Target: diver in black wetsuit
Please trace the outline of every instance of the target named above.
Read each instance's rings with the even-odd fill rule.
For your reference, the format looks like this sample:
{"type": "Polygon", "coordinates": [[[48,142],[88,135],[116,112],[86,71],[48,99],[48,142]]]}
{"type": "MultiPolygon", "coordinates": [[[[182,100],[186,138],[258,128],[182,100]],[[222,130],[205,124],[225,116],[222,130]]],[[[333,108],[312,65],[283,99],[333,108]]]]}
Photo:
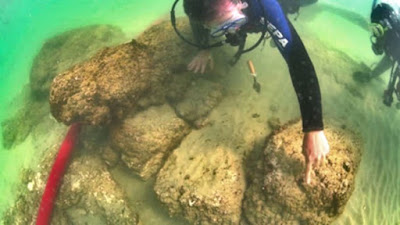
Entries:
{"type": "MultiPolygon", "coordinates": [[[[262,35],[257,44],[263,39],[266,32],[270,34],[278,48],[288,65],[293,85],[295,89],[300,106],[303,124],[304,137],[303,142],[303,148],[307,164],[307,168],[305,182],[310,183],[311,178],[312,165],[323,161],[326,155],[329,151],[329,146],[323,130],[321,98],[318,80],[313,65],[303,44],[298,34],[286,16],[277,0],[247,0],[242,2],[239,0],[184,0],[184,6],[185,12],[189,17],[192,28],[196,41],[197,46],[202,49],[188,65],[188,69],[195,72],[204,72],[208,64],[212,67],[212,60],[209,48],[222,45],[215,44],[210,46],[209,42],[215,38],[226,36],[226,42],[240,47],[236,57],[235,61],[237,61],[242,53],[246,52],[243,47],[247,33],[261,32],[262,35]]],[[[173,26],[175,22],[171,11],[173,26]]]]}
{"type": "MultiPolygon", "coordinates": [[[[391,106],[393,99],[393,93],[395,93],[399,101],[400,99],[400,82],[398,82],[396,86],[396,81],[400,74],[400,69],[399,65],[400,61],[400,16],[398,12],[399,9],[395,10],[391,5],[385,3],[381,3],[373,7],[371,14],[371,29],[372,33],[371,40],[373,52],[377,55],[384,55],[380,62],[372,69],[368,71],[360,72],[360,71],[353,74],[355,80],[362,82],[370,81],[373,78],[377,77],[392,67],[391,76],[388,86],[384,93],[383,103],[388,106],[391,106]]],[[[398,103],[398,109],[400,106],[398,103]]]]}

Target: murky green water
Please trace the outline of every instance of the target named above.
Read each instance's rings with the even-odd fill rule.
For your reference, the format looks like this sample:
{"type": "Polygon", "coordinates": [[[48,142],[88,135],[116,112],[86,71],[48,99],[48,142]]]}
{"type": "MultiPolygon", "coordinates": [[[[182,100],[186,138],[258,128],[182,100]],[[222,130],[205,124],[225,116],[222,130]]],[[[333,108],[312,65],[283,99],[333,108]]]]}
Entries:
{"type": "MultiPolygon", "coordinates": [[[[29,81],[29,75],[33,60],[45,41],[57,34],[76,28],[89,25],[104,24],[115,25],[122,29],[129,39],[134,37],[155,21],[169,15],[170,3],[165,1],[151,2],[132,0],[103,1],[93,0],[59,1],[47,0],[43,1],[17,0],[8,1],[2,0],[0,4],[0,83],[1,89],[0,104],[4,106],[13,101],[29,81]]],[[[19,168],[29,164],[30,158],[34,157],[35,152],[30,151],[30,145],[26,144],[27,146],[15,151],[0,150],[0,189],[5,194],[0,197],[0,213],[12,198],[11,184],[17,180],[19,168]]],[[[1,107],[0,112],[0,120],[10,117],[19,106],[14,104],[14,107],[1,107]]]]}

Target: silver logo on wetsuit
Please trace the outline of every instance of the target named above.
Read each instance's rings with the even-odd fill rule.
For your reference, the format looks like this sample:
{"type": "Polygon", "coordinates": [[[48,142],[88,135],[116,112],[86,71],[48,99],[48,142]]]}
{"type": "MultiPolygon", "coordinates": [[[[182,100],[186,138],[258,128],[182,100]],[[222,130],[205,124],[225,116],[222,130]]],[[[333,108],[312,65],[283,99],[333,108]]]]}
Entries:
{"type": "MultiPolygon", "coordinates": [[[[277,40],[282,48],[285,48],[288,43],[288,41],[278,29],[271,23],[267,20],[267,28],[268,32],[272,34],[275,38],[275,43],[276,41],[277,40]]],[[[264,25],[265,24],[265,20],[266,19],[262,18],[260,19],[260,23],[264,25]]]]}

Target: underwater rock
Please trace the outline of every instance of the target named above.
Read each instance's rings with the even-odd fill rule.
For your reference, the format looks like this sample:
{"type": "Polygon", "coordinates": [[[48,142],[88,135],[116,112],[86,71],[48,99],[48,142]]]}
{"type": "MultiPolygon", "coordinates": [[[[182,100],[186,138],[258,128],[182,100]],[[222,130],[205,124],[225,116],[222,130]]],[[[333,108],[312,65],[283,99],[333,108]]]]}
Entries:
{"type": "Polygon", "coordinates": [[[170,151],[177,147],[181,141],[190,131],[190,126],[183,120],[177,117],[172,108],[168,104],[157,107],[152,107],[131,117],[126,118],[122,123],[111,128],[111,141],[113,146],[121,151],[122,155],[122,161],[131,169],[144,179],[147,179],[157,173],[166,157],[169,155],[170,151]]]}
{"type": "MultiPolygon", "coordinates": [[[[89,60],[57,76],[52,83],[50,94],[51,111],[56,119],[66,124],[70,124],[78,121],[82,123],[96,125],[109,123],[114,119],[121,120],[135,108],[138,107],[138,103],[141,98],[153,95],[157,96],[157,104],[164,103],[169,92],[174,86],[169,84],[176,80],[172,78],[175,74],[186,70],[187,56],[193,48],[187,45],[182,45],[182,41],[177,37],[168,21],[150,27],[138,39],[119,46],[104,49],[89,60]]],[[[178,25],[186,27],[182,30],[188,30],[188,22],[179,21],[178,25]]]]}
{"type": "Polygon", "coordinates": [[[78,121],[85,124],[100,125],[110,122],[113,114],[116,116],[122,116],[126,110],[132,107],[131,102],[135,102],[139,97],[140,94],[149,88],[149,80],[151,76],[138,73],[138,68],[146,68],[149,54],[144,51],[146,47],[135,42],[122,45],[118,48],[108,48],[99,53],[95,57],[81,65],[75,67],[71,70],[57,76],[52,83],[50,97],[51,112],[56,119],[68,125],[74,122],[78,121]],[[131,58],[134,52],[136,59],[131,58]]]}
{"type": "Polygon", "coordinates": [[[105,146],[107,147],[102,148],[102,155],[101,153],[102,158],[106,164],[107,164],[109,168],[112,168],[117,165],[121,158],[120,152],[115,150],[109,146],[105,146]]]}
{"type": "MultiPolygon", "coordinates": [[[[66,224],[97,224],[101,225],[112,224],[119,224],[134,225],[139,223],[137,214],[132,211],[124,194],[113,180],[106,166],[97,154],[89,154],[85,153],[72,159],[66,174],[65,175],[54,208],[51,224],[57,225],[66,224]]],[[[23,173],[22,181],[18,197],[13,207],[8,210],[0,221],[1,224],[10,225],[23,225],[35,223],[38,208],[48,175],[50,170],[56,153],[56,148],[48,152],[41,164],[40,168],[26,170],[23,173]]]]}
{"type": "Polygon", "coordinates": [[[121,29],[110,25],[93,25],[91,26],[83,27],[64,32],[46,41],[43,45],[40,51],[34,60],[30,75],[30,85],[33,96],[39,99],[44,99],[48,97],[51,83],[54,77],[60,73],[65,71],[75,65],[88,59],[101,49],[107,46],[121,43],[124,39],[124,35],[121,29]]]}
{"type": "Polygon", "coordinates": [[[84,155],[73,160],[68,170],[69,172],[65,175],[62,186],[60,190],[60,196],[56,203],[60,211],[63,212],[62,216],[66,216],[68,220],[75,224],[84,224],[84,221],[90,224],[124,224],[129,225],[138,223],[137,215],[133,212],[129,205],[125,195],[114,181],[100,157],[91,155],[84,155]]]}
{"type": "Polygon", "coordinates": [[[201,125],[206,117],[214,107],[218,105],[222,98],[222,87],[220,84],[205,80],[206,79],[199,79],[192,83],[192,84],[188,91],[185,93],[183,101],[179,102],[175,107],[176,111],[179,116],[197,127],[201,127],[201,125]]]}
{"type": "Polygon", "coordinates": [[[183,148],[181,147],[173,152],[158,174],[154,189],[161,202],[165,204],[172,215],[181,215],[193,224],[239,224],[241,212],[242,200],[245,187],[245,183],[241,157],[223,146],[211,148],[206,151],[199,151],[193,156],[187,153],[189,149],[183,148]]]}
{"type": "Polygon", "coordinates": [[[23,93],[21,97],[22,97],[23,105],[13,116],[6,119],[1,123],[2,130],[3,146],[5,149],[9,149],[23,142],[28,136],[31,132],[46,116],[50,116],[49,106],[47,102],[42,102],[33,100],[27,95],[23,93]]]}
{"type": "Polygon", "coordinates": [[[151,106],[155,106],[164,104],[166,100],[170,103],[173,104],[180,101],[184,98],[184,94],[191,85],[193,78],[189,72],[185,71],[177,71],[177,73],[173,73],[169,81],[168,79],[168,84],[164,84],[160,83],[157,87],[153,88],[154,89],[153,93],[146,95],[139,99],[138,105],[141,109],[145,109],[151,106]]]}
{"type": "Polygon", "coordinates": [[[304,183],[305,160],[301,150],[302,142],[301,121],[284,127],[269,138],[261,161],[263,165],[253,176],[252,182],[245,194],[244,207],[244,215],[250,224],[329,224],[343,212],[345,204],[349,199],[354,189],[355,183],[355,176],[361,160],[361,142],[359,137],[350,131],[336,126],[326,126],[325,133],[330,145],[330,152],[324,165],[314,168],[312,184],[308,185],[304,183]]]}
{"type": "MultiPolygon", "coordinates": [[[[171,72],[174,74],[183,72],[187,72],[188,56],[195,55],[198,49],[188,45],[179,38],[176,34],[169,20],[163,21],[150,27],[137,37],[137,41],[147,46],[151,46],[154,50],[152,57],[155,63],[152,67],[161,67],[165,69],[165,73],[171,72]]],[[[193,37],[192,36],[192,32],[189,24],[187,18],[177,18],[176,23],[177,27],[182,34],[189,38],[193,37]]]]}
{"type": "Polygon", "coordinates": [[[88,151],[92,151],[95,154],[99,154],[108,167],[109,169],[115,167],[121,159],[120,152],[116,151],[110,146],[109,139],[109,127],[105,126],[106,127],[96,126],[83,126],[80,135],[80,140],[78,146],[80,148],[82,148],[88,151]]]}

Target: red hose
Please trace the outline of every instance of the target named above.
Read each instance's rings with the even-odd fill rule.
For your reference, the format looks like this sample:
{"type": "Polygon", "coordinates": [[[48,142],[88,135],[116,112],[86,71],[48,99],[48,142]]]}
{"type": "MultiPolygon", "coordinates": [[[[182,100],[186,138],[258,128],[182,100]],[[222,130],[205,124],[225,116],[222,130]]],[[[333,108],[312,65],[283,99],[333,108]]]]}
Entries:
{"type": "Polygon", "coordinates": [[[58,190],[68,162],[74,146],[77,141],[81,126],[79,123],[74,123],[76,124],[71,125],[65,138],[60,148],[56,159],[53,165],[52,169],[48,178],[47,182],[42,198],[38,212],[36,223],[36,225],[46,225],[50,224],[51,217],[54,203],[58,190]]]}

